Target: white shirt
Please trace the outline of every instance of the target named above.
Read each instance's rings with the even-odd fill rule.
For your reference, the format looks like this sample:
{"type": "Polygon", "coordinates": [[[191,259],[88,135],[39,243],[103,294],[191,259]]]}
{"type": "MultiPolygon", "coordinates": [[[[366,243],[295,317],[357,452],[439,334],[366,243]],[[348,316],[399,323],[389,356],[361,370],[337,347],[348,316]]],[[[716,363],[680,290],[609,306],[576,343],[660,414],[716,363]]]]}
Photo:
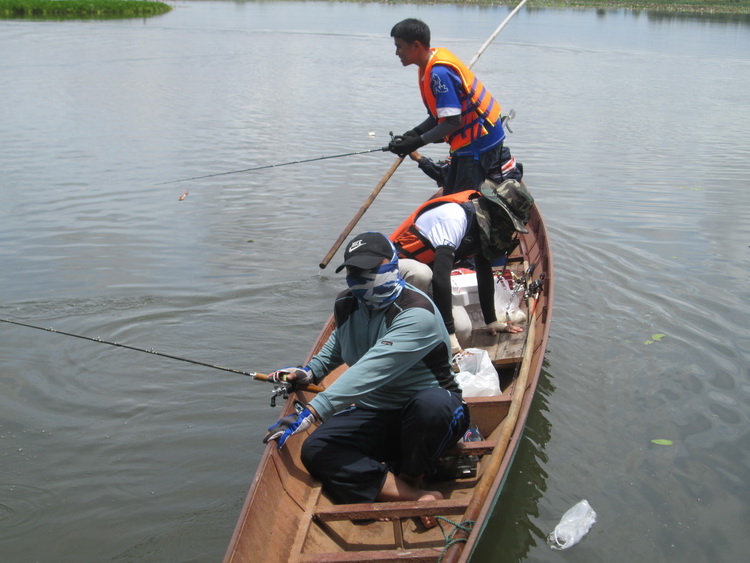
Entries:
{"type": "Polygon", "coordinates": [[[468,223],[466,213],[458,203],[444,203],[421,214],[415,222],[416,229],[431,242],[434,248],[441,246],[449,246],[456,249],[466,234],[468,223]]]}

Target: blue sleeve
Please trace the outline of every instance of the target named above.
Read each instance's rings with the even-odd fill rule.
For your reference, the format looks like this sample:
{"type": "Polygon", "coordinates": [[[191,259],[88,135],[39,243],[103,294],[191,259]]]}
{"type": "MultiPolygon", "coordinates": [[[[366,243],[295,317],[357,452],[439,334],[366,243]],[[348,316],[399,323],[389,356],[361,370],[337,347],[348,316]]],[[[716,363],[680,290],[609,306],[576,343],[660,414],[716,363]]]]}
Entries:
{"type": "Polygon", "coordinates": [[[443,65],[437,64],[432,67],[431,74],[431,88],[436,100],[436,106],[439,114],[441,109],[456,108],[460,111],[462,107],[460,99],[461,87],[462,82],[459,76],[450,68],[443,65]]]}
{"type": "Polygon", "coordinates": [[[421,308],[412,308],[398,315],[388,331],[353,365],[348,369],[329,387],[313,399],[310,404],[323,420],[366,397],[368,405],[374,408],[394,409],[402,407],[416,391],[429,385],[437,385],[434,375],[425,367],[421,365],[421,360],[441,342],[448,342],[447,335],[433,313],[421,308]]]}

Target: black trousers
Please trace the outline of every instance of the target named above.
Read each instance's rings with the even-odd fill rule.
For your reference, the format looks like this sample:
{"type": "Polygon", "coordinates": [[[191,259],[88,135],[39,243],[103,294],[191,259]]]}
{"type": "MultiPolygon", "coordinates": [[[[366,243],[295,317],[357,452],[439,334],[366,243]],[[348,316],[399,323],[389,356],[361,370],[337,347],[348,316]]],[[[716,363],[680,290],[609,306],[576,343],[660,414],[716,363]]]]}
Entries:
{"type": "Polygon", "coordinates": [[[375,502],[385,480],[388,471],[415,476],[431,473],[438,458],[445,449],[455,444],[467,430],[469,423],[469,411],[459,396],[441,388],[430,388],[418,392],[403,409],[383,411],[355,408],[340,412],[319,426],[302,446],[302,461],[309,473],[322,482],[324,488],[336,503],[368,503],[375,502]]]}

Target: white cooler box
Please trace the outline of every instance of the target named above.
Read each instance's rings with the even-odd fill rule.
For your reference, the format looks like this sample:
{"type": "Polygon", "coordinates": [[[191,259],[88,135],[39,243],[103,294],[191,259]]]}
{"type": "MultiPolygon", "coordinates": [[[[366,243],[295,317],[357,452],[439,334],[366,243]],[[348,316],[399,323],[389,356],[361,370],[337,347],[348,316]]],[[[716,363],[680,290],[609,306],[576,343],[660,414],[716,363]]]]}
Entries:
{"type": "MultiPolygon", "coordinates": [[[[484,327],[485,323],[479,302],[476,273],[471,270],[454,270],[451,276],[452,296],[452,305],[464,307],[470,319],[474,329],[484,327]]],[[[502,323],[505,319],[505,313],[508,308],[508,299],[510,295],[510,287],[508,281],[495,275],[495,304],[497,317],[502,323]]],[[[509,307],[512,322],[521,322],[526,316],[517,308],[522,294],[518,293],[513,296],[514,304],[509,307]]]]}

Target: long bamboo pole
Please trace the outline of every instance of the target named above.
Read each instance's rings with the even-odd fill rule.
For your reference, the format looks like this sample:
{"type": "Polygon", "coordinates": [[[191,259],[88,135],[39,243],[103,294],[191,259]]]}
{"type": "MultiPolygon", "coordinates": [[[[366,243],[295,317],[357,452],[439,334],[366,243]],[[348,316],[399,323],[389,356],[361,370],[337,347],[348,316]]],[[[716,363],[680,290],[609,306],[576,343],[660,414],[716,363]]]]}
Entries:
{"type": "Polygon", "coordinates": [[[353,229],[356,224],[373,202],[382,189],[398,167],[403,161],[405,157],[401,156],[394,163],[375,188],[362,206],[342,232],[332,247],[319,265],[320,269],[324,269],[333,257],[343,242],[346,237],[353,229]]]}
{"type": "Polygon", "coordinates": [[[487,48],[512,18],[528,0],[522,0],[516,7],[503,21],[496,29],[470,61],[467,67],[471,68],[487,48]]]}

